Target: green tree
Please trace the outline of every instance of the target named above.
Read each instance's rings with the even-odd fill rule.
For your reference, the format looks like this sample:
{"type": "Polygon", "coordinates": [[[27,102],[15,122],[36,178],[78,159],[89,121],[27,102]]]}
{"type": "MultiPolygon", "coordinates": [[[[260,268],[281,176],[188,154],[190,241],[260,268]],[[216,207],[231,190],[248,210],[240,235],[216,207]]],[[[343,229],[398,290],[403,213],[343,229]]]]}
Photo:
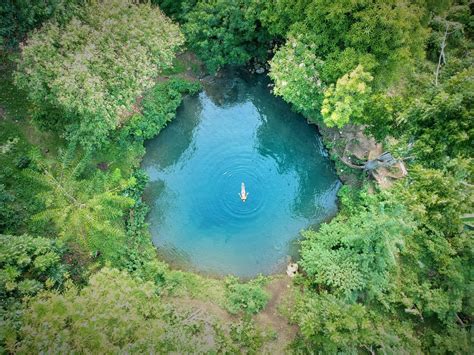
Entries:
{"type": "Polygon", "coordinates": [[[170,66],[176,50],[182,44],[184,39],[177,26],[162,14],[160,10],[148,4],[135,5],[129,0],[108,0],[92,3],[70,21],[63,25],[53,22],[47,23],[30,37],[23,48],[16,76],[16,83],[28,92],[28,96],[34,106],[34,117],[43,126],[56,129],[65,130],[70,141],[77,142],[88,149],[99,146],[104,143],[109,132],[119,126],[136,99],[145,89],[152,86],[154,77],[163,69],[170,66]]]}
{"type": "Polygon", "coordinates": [[[77,12],[82,4],[84,0],[54,0],[36,1],[32,2],[28,0],[4,0],[0,5],[0,37],[2,38],[3,46],[7,48],[16,47],[19,42],[23,41],[28,32],[38,27],[44,22],[52,18],[56,21],[61,22],[65,22],[77,12]]]}
{"type": "Polygon", "coordinates": [[[187,13],[192,10],[192,9],[196,4],[199,0],[151,0],[152,3],[158,5],[160,9],[164,11],[168,16],[175,20],[182,21],[187,13]]]}
{"type": "Polygon", "coordinates": [[[99,252],[107,260],[114,260],[124,242],[125,235],[124,228],[124,212],[133,205],[133,200],[122,195],[122,190],[135,183],[134,179],[127,180],[123,179],[118,169],[110,173],[95,172],[89,179],[80,179],[79,176],[83,162],[75,163],[65,156],[62,163],[51,165],[39,162],[39,171],[32,170],[28,171],[29,177],[45,188],[36,197],[44,202],[44,210],[34,216],[34,220],[52,221],[57,229],[60,238],[79,242],[95,253],[99,252]]]}
{"type": "Polygon", "coordinates": [[[254,0],[252,5],[258,9],[259,13],[259,18],[263,25],[269,32],[271,34],[282,38],[286,37],[291,25],[297,22],[304,20],[307,7],[311,4],[312,0],[254,0]]]}
{"type": "Polygon", "coordinates": [[[470,68],[458,72],[438,87],[433,87],[421,97],[414,99],[409,107],[399,116],[399,122],[408,130],[408,134],[414,138],[414,154],[425,164],[429,164],[434,167],[443,167],[450,158],[454,158],[458,156],[469,157],[472,153],[474,130],[474,105],[474,69],[470,68]]]}
{"type": "Polygon", "coordinates": [[[0,325],[0,352],[6,352],[5,345],[13,346],[15,342],[15,332],[19,328],[20,320],[23,310],[21,300],[26,299],[45,289],[55,289],[60,288],[68,277],[67,269],[61,262],[66,249],[62,243],[56,240],[26,235],[17,236],[0,234],[0,325]]]}
{"type": "Polygon", "coordinates": [[[62,284],[66,277],[66,270],[60,261],[65,249],[61,242],[41,237],[34,237],[27,235],[18,236],[4,235],[0,235],[0,296],[4,299],[7,297],[17,297],[29,295],[33,295],[42,289],[57,286],[62,284]]]}
{"type": "Polygon", "coordinates": [[[419,165],[410,167],[409,179],[391,192],[392,198],[403,202],[416,222],[414,232],[405,239],[405,245],[400,255],[400,274],[392,280],[393,288],[392,298],[395,303],[393,307],[400,307],[405,314],[424,325],[426,335],[423,339],[423,345],[427,352],[453,352],[465,353],[473,345],[469,333],[474,307],[471,296],[474,283],[472,272],[474,246],[471,231],[462,222],[462,215],[471,212],[474,206],[473,192],[469,185],[472,181],[472,162],[459,159],[448,163],[444,171],[424,168],[419,165]]]}
{"type": "Polygon", "coordinates": [[[369,73],[365,72],[360,64],[356,69],[338,79],[336,85],[331,85],[325,92],[321,111],[324,122],[328,127],[336,127],[341,128],[350,122],[355,123],[359,123],[363,120],[366,106],[370,101],[371,88],[368,84],[374,79],[369,73]]]}
{"type": "Polygon", "coordinates": [[[314,54],[315,44],[306,45],[294,37],[290,37],[287,41],[284,46],[277,51],[271,62],[271,69],[269,74],[275,83],[274,94],[281,96],[287,101],[292,103],[296,109],[307,117],[314,121],[319,121],[323,94],[326,86],[320,76],[320,71],[323,65],[323,61],[314,54]]]}
{"type": "Polygon", "coordinates": [[[473,210],[473,194],[467,183],[473,177],[468,173],[470,162],[452,161],[445,172],[414,166],[410,169],[410,180],[394,191],[394,198],[404,201],[416,222],[416,229],[413,235],[406,239],[406,246],[401,255],[401,273],[398,285],[405,307],[421,317],[435,316],[442,322],[457,321],[457,313],[472,314],[473,306],[469,299],[469,293],[474,281],[470,270],[473,260],[472,231],[465,229],[461,216],[473,210]]]}
{"type": "Polygon", "coordinates": [[[173,352],[184,353],[194,352],[201,349],[206,352],[209,346],[200,334],[203,327],[199,321],[193,321],[185,315],[181,315],[166,307],[157,295],[155,285],[149,282],[144,283],[131,277],[127,274],[114,269],[105,268],[90,278],[88,286],[79,291],[72,285],[62,294],[55,292],[44,292],[30,302],[27,310],[24,314],[16,348],[10,350],[17,352],[47,352],[116,353],[120,352],[135,353],[173,352]]]}
{"type": "Polygon", "coordinates": [[[305,295],[298,300],[295,309],[294,319],[299,323],[304,342],[297,349],[312,353],[316,348],[321,353],[379,353],[402,353],[419,352],[419,342],[414,333],[410,324],[390,321],[385,317],[372,311],[362,304],[354,303],[348,304],[333,295],[324,292],[318,295],[305,295]]]}
{"type": "Polygon", "coordinates": [[[368,301],[374,299],[384,302],[386,292],[390,285],[389,276],[396,270],[398,255],[404,243],[404,238],[411,233],[411,222],[406,216],[402,206],[392,206],[376,201],[369,202],[367,208],[359,204],[358,212],[348,217],[340,215],[328,224],[323,224],[318,232],[309,230],[302,233],[304,238],[301,248],[301,265],[307,274],[311,285],[322,287],[344,299],[354,301],[358,299],[368,301]]]}
{"type": "Polygon", "coordinates": [[[199,2],[185,17],[185,23],[183,27],[189,45],[205,63],[209,71],[214,72],[226,64],[237,65],[245,64],[254,56],[261,56],[266,54],[266,47],[265,42],[269,40],[267,34],[258,21],[257,14],[251,6],[251,0],[205,0],[199,2]]]}
{"type": "MultiPolygon", "coordinates": [[[[401,73],[423,58],[423,48],[427,33],[421,23],[423,10],[415,5],[393,0],[389,1],[367,1],[363,0],[351,2],[325,1],[299,2],[295,9],[303,14],[292,16],[296,21],[289,26],[286,44],[278,50],[271,62],[271,74],[275,82],[275,92],[289,102],[294,103],[297,109],[305,114],[309,113],[309,118],[316,122],[319,118],[317,112],[321,107],[323,91],[325,87],[336,82],[338,78],[352,71],[360,64],[374,76],[374,87],[383,88],[398,80],[401,73]]],[[[285,6],[286,2],[282,1],[281,6],[285,6]]],[[[276,2],[277,9],[280,4],[276,2]]]]}

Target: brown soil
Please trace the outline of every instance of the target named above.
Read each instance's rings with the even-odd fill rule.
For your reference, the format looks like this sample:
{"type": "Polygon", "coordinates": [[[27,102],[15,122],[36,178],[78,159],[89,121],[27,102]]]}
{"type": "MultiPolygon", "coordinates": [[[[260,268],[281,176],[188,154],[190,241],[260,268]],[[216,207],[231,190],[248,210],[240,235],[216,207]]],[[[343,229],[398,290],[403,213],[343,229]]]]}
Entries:
{"type": "Polygon", "coordinates": [[[205,301],[193,298],[187,297],[173,297],[166,300],[166,304],[167,303],[171,304],[177,308],[186,312],[190,312],[193,320],[198,320],[203,321],[206,323],[211,323],[215,320],[218,320],[224,323],[235,321],[239,318],[230,314],[225,310],[216,304],[211,301],[205,301]]]}
{"type": "Polygon", "coordinates": [[[294,325],[289,324],[288,319],[283,316],[280,311],[285,311],[281,308],[289,308],[292,301],[291,296],[293,287],[291,279],[285,275],[281,275],[273,280],[266,286],[266,290],[270,295],[271,297],[265,309],[256,315],[255,318],[256,323],[261,327],[267,329],[271,329],[276,332],[277,336],[276,339],[265,344],[264,351],[265,353],[274,354],[282,354],[287,352],[286,350],[298,331],[298,327],[294,325]]]}

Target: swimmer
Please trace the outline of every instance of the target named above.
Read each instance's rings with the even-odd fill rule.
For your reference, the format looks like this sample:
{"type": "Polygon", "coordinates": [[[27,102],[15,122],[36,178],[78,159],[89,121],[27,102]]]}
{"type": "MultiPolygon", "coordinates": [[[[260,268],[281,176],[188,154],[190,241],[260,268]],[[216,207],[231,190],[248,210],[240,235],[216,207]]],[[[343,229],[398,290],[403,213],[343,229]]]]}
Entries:
{"type": "Polygon", "coordinates": [[[249,193],[248,192],[247,193],[245,189],[245,185],[242,181],[241,188],[241,192],[239,193],[240,199],[241,197],[242,202],[245,202],[247,198],[249,193]]]}

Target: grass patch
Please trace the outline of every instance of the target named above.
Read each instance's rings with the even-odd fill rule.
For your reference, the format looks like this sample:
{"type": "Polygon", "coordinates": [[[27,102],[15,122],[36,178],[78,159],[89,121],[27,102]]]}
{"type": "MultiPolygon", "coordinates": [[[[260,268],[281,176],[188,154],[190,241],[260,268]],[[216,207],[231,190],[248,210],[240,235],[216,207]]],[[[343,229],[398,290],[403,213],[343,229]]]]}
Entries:
{"type": "Polygon", "coordinates": [[[162,71],[161,75],[162,75],[166,76],[179,74],[185,72],[187,68],[185,63],[182,59],[175,57],[173,61],[173,66],[162,71]]]}

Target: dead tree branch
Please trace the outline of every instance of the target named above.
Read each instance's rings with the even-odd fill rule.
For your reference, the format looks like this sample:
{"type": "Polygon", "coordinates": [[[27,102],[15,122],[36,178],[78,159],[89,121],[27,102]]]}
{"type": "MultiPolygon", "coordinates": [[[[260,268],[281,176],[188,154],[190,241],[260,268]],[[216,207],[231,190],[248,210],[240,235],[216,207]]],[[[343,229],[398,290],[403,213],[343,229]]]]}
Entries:
{"type": "Polygon", "coordinates": [[[441,43],[440,55],[439,58],[435,75],[435,84],[437,87],[438,83],[439,75],[441,68],[441,64],[446,64],[445,49],[445,48],[447,44],[448,31],[449,27],[449,24],[446,20],[446,26],[442,42],[441,43]]]}

